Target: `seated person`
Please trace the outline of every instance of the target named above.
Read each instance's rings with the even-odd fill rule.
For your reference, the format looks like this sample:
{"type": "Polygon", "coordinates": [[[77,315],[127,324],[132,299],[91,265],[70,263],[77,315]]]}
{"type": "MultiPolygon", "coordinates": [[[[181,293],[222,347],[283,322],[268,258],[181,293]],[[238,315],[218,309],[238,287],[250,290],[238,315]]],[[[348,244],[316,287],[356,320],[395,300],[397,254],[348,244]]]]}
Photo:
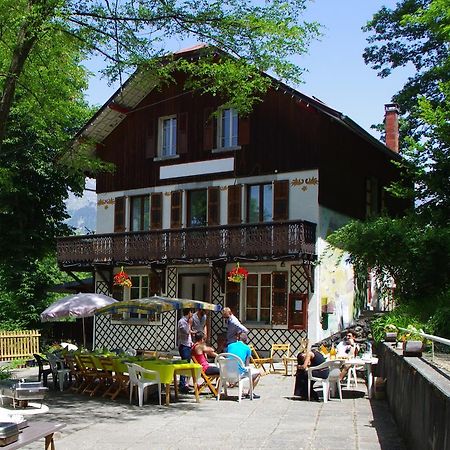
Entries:
{"type": "MultiPolygon", "coordinates": [[[[248,367],[250,363],[251,353],[251,349],[248,344],[248,337],[246,333],[239,333],[237,341],[229,344],[228,347],[227,352],[237,356],[244,362],[244,366],[248,367]]],[[[261,372],[257,368],[250,367],[251,372],[253,389],[257,386],[261,376],[261,372]]],[[[253,398],[260,398],[260,396],[253,393],[253,398]]],[[[240,368],[242,374],[245,370],[244,368],[240,368]]],[[[249,397],[249,394],[246,396],[249,397]]]]}
{"type": "MultiPolygon", "coordinates": [[[[312,349],[309,351],[298,354],[297,358],[298,364],[294,392],[294,396],[300,397],[300,399],[308,399],[308,374],[306,369],[310,367],[314,367],[319,365],[326,361],[324,356],[316,349],[312,349]]],[[[312,375],[315,377],[326,379],[329,374],[329,369],[327,368],[317,370],[313,370],[312,375]]],[[[318,401],[318,395],[313,389],[314,381],[311,381],[311,388],[310,395],[312,400],[318,401]]]]}
{"type": "MultiPolygon", "coordinates": [[[[348,331],[346,334],[345,339],[338,344],[336,350],[337,348],[337,357],[346,358],[351,358],[355,357],[359,349],[359,347],[355,341],[356,336],[354,332],[348,331]]],[[[342,369],[340,376],[340,380],[343,380],[347,375],[351,365],[345,364],[342,369]]]]}
{"type": "Polygon", "coordinates": [[[346,333],[345,339],[338,344],[336,348],[337,352],[337,357],[352,358],[356,355],[358,350],[358,346],[355,341],[356,336],[351,330],[346,333]]]}
{"type": "Polygon", "coordinates": [[[203,372],[207,375],[218,375],[220,372],[218,367],[209,364],[207,357],[214,357],[218,355],[211,346],[210,348],[206,343],[206,339],[205,335],[202,331],[198,331],[194,336],[194,343],[192,347],[191,355],[202,367],[203,372]]]}

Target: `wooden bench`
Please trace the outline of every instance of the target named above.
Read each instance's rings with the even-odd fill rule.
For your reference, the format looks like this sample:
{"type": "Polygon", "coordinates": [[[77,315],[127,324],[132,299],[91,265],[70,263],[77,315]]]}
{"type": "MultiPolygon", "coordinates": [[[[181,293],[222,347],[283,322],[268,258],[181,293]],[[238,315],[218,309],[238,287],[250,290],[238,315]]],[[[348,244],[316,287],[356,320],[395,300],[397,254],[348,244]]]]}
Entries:
{"type": "Polygon", "coordinates": [[[18,441],[12,443],[0,448],[7,450],[11,450],[21,448],[30,443],[36,441],[41,438],[45,438],[45,450],[54,450],[55,448],[53,437],[54,433],[66,426],[66,423],[50,422],[31,422],[27,427],[23,428],[19,434],[18,441]]]}

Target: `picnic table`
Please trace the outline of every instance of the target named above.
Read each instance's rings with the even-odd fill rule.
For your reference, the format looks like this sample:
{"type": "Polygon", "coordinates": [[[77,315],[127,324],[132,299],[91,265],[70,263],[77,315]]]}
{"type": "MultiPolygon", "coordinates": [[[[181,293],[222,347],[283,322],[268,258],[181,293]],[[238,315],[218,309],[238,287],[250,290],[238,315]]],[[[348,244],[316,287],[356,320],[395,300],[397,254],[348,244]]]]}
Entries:
{"type": "Polygon", "coordinates": [[[19,434],[19,437],[17,441],[2,447],[2,449],[8,450],[19,449],[30,443],[34,442],[41,438],[45,437],[45,450],[54,450],[55,448],[53,437],[55,433],[67,425],[65,423],[51,422],[30,422],[27,427],[23,428],[19,434]]]}

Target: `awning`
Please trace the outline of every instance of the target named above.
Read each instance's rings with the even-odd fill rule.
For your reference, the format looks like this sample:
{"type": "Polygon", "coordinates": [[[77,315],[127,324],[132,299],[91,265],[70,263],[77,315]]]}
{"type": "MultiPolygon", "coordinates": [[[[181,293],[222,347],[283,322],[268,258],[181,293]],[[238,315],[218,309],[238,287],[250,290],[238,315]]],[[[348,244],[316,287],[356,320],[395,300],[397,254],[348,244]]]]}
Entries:
{"type": "Polygon", "coordinates": [[[156,296],[126,301],[121,301],[104,307],[97,310],[95,314],[97,315],[101,314],[105,315],[110,314],[124,313],[122,312],[143,314],[154,313],[159,313],[187,308],[196,309],[203,309],[218,312],[222,311],[222,306],[218,304],[214,304],[196,300],[166,297],[154,295],[156,296]]]}

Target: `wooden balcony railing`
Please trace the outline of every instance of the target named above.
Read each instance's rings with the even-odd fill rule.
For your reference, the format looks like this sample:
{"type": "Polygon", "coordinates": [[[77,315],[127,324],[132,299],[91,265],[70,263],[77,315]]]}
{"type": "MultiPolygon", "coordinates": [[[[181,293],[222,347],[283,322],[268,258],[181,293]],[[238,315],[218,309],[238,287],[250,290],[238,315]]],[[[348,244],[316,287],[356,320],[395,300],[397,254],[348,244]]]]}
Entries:
{"type": "Polygon", "coordinates": [[[141,265],[157,261],[168,262],[196,261],[200,262],[221,259],[231,260],[236,257],[253,258],[259,260],[303,255],[313,257],[315,247],[315,224],[305,221],[291,221],[279,223],[247,224],[227,226],[205,227],[137,232],[75,236],[58,238],[57,247],[57,256],[59,264],[63,267],[75,266],[89,267],[95,264],[104,264],[116,266],[122,263],[141,265]]]}

